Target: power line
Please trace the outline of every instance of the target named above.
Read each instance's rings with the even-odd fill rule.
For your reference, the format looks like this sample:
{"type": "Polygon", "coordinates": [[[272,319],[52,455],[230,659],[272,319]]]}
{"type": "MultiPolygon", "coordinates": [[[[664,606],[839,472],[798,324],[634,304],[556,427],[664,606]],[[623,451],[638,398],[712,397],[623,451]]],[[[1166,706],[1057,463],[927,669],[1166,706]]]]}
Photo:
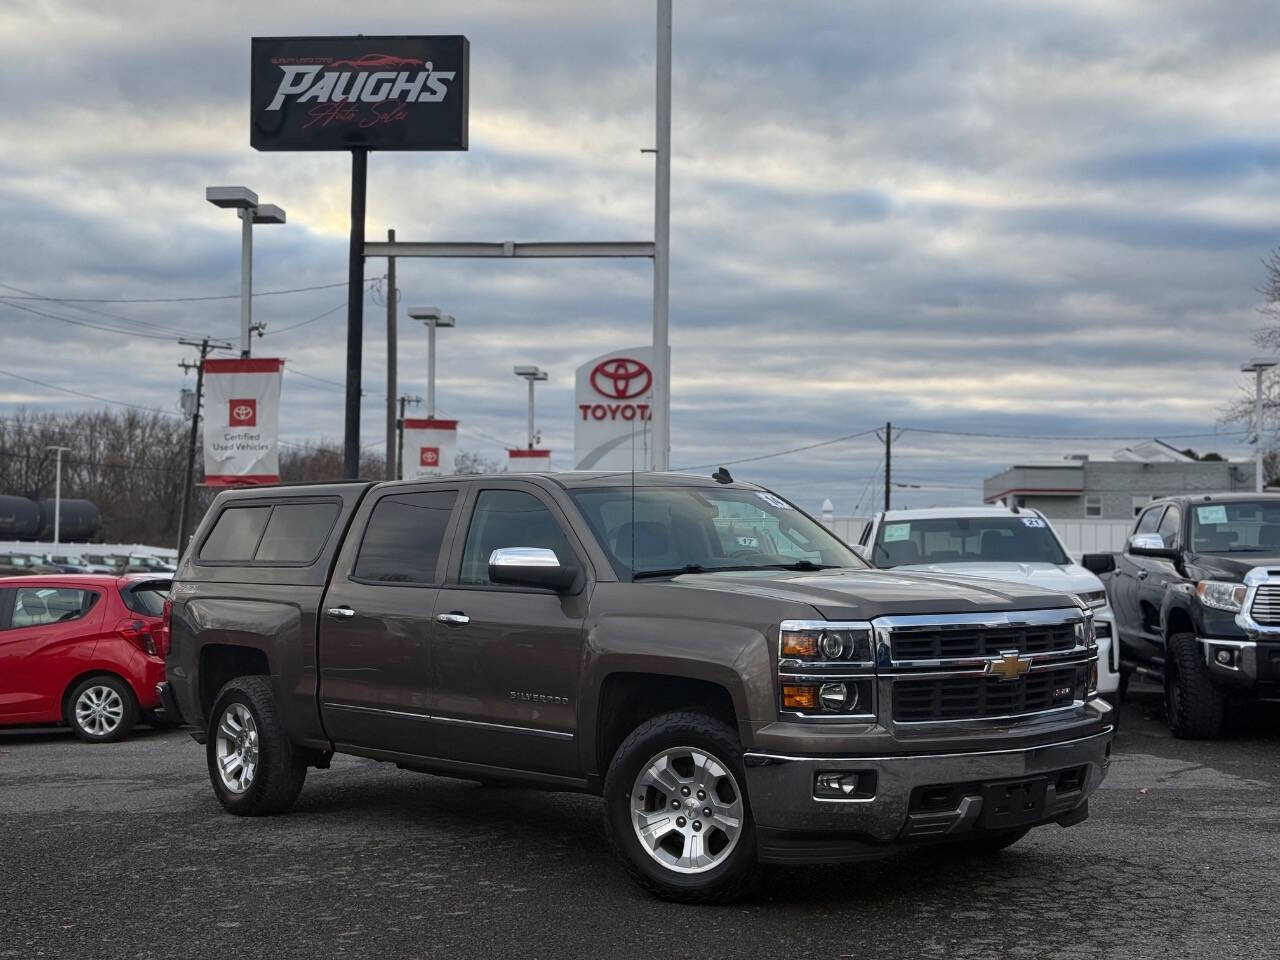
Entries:
{"type": "Polygon", "coordinates": [[[298,328],[318,321],[346,307],[348,303],[343,302],[326,311],[311,318],[288,326],[273,330],[265,331],[260,336],[270,336],[290,331],[298,328]]]}
{"type": "Polygon", "coordinates": [[[876,433],[876,427],[835,438],[784,450],[755,456],[730,460],[723,460],[705,464],[678,468],[679,472],[703,469],[719,466],[724,466],[757,461],[809,450],[842,442],[876,433]]]}
{"type": "Polygon", "coordinates": [[[156,408],[152,408],[107,398],[84,392],[62,387],[1,369],[0,374],[61,392],[74,395],[104,403],[113,404],[152,413],[168,416],[182,418],[181,414],[156,408]]]}
{"type": "MultiPolygon", "coordinates": [[[[14,299],[52,301],[64,303],[180,303],[240,299],[240,293],[227,295],[216,295],[164,298],[71,298],[32,295],[12,298],[14,299]]],[[[261,291],[252,293],[252,297],[276,296],[349,286],[346,281],[327,284],[270,291],[261,291]]],[[[372,283],[379,278],[369,278],[365,283],[372,283]]]]}
{"type": "MultiPolygon", "coordinates": [[[[129,317],[119,314],[83,306],[73,303],[66,303],[71,308],[86,313],[109,318],[120,321],[157,329],[169,331],[182,335],[198,336],[189,332],[161,324],[129,317]]],[[[31,294],[32,298],[40,299],[29,290],[6,283],[0,282],[0,287],[23,294],[31,294]]],[[[50,302],[63,303],[67,302],[54,298],[47,298],[50,302]]],[[[23,297],[7,297],[13,300],[24,300],[29,298],[23,297]]]]}
{"type": "Polygon", "coordinates": [[[163,335],[146,333],[141,331],[124,329],[97,324],[87,321],[63,316],[46,312],[23,304],[11,302],[8,298],[0,298],[0,304],[18,310],[46,318],[60,321],[84,327],[127,336],[140,337],[157,340],[170,341],[176,340],[176,335],[163,335]]]}

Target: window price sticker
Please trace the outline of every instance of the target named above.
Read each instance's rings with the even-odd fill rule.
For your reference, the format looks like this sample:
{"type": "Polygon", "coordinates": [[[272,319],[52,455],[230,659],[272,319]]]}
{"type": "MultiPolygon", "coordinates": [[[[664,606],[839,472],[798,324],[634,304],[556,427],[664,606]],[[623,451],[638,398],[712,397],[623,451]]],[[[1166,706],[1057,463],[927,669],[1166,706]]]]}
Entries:
{"type": "Polygon", "coordinates": [[[1228,522],[1227,514],[1225,506],[1221,505],[1215,505],[1211,506],[1200,506],[1196,508],[1197,521],[1202,524],[1219,524],[1228,522]]]}
{"type": "Polygon", "coordinates": [[[788,510],[791,509],[790,505],[778,497],[770,493],[760,492],[756,494],[762,501],[778,509],[788,510]]]}
{"type": "Polygon", "coordinates": [[[882,542],[888,543],[908,540],[910,535],[910,523],[898,523],[896,524],[886,524],[883,529],[883,533],[882,542]]]}
{"type": "Polygon", "coordinates": [[[1046,525],[1042,519],[1038,518],[1024,517],[1022,520],[1023,525],[1030,528],[1044,528],[1046,525]]]}

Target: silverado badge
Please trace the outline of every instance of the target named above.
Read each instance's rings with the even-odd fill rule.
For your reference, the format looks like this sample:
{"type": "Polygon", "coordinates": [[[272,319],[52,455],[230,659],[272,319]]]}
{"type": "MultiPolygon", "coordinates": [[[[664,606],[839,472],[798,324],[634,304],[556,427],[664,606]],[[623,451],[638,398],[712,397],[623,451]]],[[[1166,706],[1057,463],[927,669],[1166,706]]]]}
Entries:
{"type": "Polygon", "coordinates": [[[987,660],[985,667],[985,674],[994,675],[1005,681],[1011,681],[1019,678],[1028,671],[1031,665],[1030,658],[1023,657],[1018,651],[1002,651],[1000,655],[987,660]]]}

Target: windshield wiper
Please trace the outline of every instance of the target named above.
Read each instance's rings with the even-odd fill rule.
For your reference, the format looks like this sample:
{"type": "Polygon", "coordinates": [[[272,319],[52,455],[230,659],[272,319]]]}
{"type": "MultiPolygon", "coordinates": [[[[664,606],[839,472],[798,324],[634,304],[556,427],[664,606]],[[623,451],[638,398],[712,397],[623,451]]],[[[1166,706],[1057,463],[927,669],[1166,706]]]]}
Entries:
{"type": "Polygon", "coordinates": [[[760,569],[778,569],[792,571],[817,571],[836,568],[840,565],[832,564],[826,564],[816,563],[810,560],[803,559],[789,564],[771,564],[760,567],[760,569]]]}
{"type": "Polygon", "coordinates": [[[692,563],[679,568],[650,570],[646,570],[633,573],[633,580],[700,573],[707,572],[709,569],[700,564],[692,563]]]}

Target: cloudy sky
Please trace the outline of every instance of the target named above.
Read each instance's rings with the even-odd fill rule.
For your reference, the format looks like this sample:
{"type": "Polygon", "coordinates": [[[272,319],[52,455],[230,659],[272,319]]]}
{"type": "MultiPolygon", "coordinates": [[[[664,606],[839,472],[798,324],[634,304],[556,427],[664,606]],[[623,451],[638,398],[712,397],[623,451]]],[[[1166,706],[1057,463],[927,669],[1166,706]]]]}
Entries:
{"type": "MultiPolygon", "coordinates": [[[[1238,369],[1259,319],[1261,260],[1280,240],[1280,21],[1271,2],[1077,0],[1022,2],[676,0],[674,39],[672,209],[673,467],[739,460],[862,432],[888,420],[908,429],[894,440],[894,478],[920,487],[895,491],[895,506],[978,501],[983,477],[1012,463],[1109,452],[1145,436],[1247,457],[1244,431],[1220,426],[1221,411],[1246,385],[1238,369]]],[[[256,231],[255,290],[270,291],[345,282],[349,157],[340,153],[257,153],[248,146],[249,39],[252,35],[462,33],[471,39],[470,151],[372,155],[367,233],[422,240],[644,240],[651,236],[654,59],[654,5],[642,0],[421,0],[373,3],[0,0],[0,283],[0,295],[131,299],[234,295],[238,290],[238,220],[203,202],[205,185],[245,183],[288,210],[289,224],[256,231]]],[[[573,368],[588,357],[650,338],[652,277],[648,261],[399,261],[401,302],[442,304],[460,323],[441,335],[440,411],[463,420],[460,446],[494,458],[524,437],[524,388],[510,366],[536,362],[552,374],[539,389],[539,425],[559,467],[571,467],[573,368]]],[[[182,384],[180,334],[238,337],[238,303],[232,299],[177,304],[0,302],[0,370],[114,400],[172,410],[182,384]]],[[[288,359],[280,426],[287,440],[342,439],[346,291],[335,288],[256,299],[254,317],[269,324],[254,352],[288,359]]],[[[828,496],[841,514],[868,510],[882,465],[880,441],[871,435],[734,467],[735,475],[773,485],[813,510],[828,496]]],[[[372,289],[366,305],[363,442],[382,449],[386,314],[372,289]]],[[[93,408],[102,404],[0,374],[0,411],[93,408]]],[[[425,331],[405,318],[400,327],[402,390],[425,394],[425,331]]]]}

